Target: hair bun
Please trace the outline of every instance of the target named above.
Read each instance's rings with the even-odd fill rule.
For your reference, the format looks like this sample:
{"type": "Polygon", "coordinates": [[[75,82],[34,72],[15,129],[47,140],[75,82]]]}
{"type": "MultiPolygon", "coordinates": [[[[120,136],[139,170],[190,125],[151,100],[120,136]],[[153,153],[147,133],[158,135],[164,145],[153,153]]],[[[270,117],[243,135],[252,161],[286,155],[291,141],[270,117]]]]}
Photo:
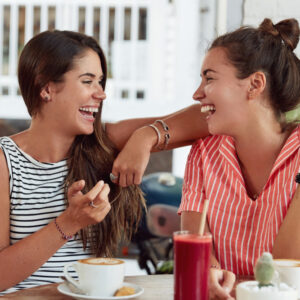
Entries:
{"type": "Polygon", "coordinates": [[[273,35],[274,36],[280,36],[283,41],[287,47],[293,50],[296,48],[299,41],[299,37],[300,33],[299,24],[297,20],[293,18],[280,21],[280,22],[274,25],[270,19],[266,18],[259,26],[259,30],[267,32],[273,35]]]}

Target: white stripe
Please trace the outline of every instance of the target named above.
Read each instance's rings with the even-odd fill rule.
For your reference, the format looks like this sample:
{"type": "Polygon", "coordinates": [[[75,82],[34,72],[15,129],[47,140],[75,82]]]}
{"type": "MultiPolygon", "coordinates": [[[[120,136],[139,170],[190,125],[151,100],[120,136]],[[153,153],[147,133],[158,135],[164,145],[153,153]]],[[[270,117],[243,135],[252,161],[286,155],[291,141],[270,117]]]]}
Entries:
{"type": "MultiPolygon", "coordinates": [[[[231,199],[231,203],[229,211],[230,211],[230,213],[228,219],[226,220],[227,224],[226,227],[225,232],[222,238],[223,238],[224,257],[224,263],[225,269],[228,269],[226,255],[226,239],[228,228],[229,222],[230,224],[231,216],[231,210],[233,202],[233,198],[232,200],[231,197],[232,195],[228,193],[227,197],[225,201],[224,210],[226,210],[226,208],[230,199],[231,199]]],[[[221,229],[223,225],[225,215],[224,213],[221,220],[220,229],[221,229]]],[[[230,186],[232,186],[233,182],[233,175],[231,172],[230,181],[230,186]]],[[[227,182],[229,179],[228,177],[228,179],[227,182]]],[[[222,184],[221,182],[220,184],[222,184]]],[[[225,183],[226,185],[226,182],[225,183]]],[[[225,192],[225,189],[224,190],[225,192]]],[[[221,233],[221,230],[220,231],[221,233]]]]}

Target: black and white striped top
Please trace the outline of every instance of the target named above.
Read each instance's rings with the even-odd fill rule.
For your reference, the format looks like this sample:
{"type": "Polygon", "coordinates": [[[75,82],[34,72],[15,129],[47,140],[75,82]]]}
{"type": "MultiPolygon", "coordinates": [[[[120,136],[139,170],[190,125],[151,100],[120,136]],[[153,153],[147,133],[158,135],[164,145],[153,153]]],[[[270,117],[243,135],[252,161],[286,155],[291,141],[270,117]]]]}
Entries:
{"type": "MultiPolygon", "coordinates": [[[[7,137],[2,137],[0,140],[0,146],[5,155],[9,171],[10,179],[10,243],[13,244],[42,228],[63,212],[65,208],[64,183],[67,173],[67,168],[66,159],[57,163],[41,163],[22,151],[14,142],[13,140],[7,137]]],[[[70,240],[53,255],[49,260],[30,276],[22,282],[0,294],[10,293],[20,289],[32,287],[39,285],[62,281],[58,278],[62,275],[64,263],[88,257],[90,256],[89,251],[83,251],[81,240],[70,240]]]]}

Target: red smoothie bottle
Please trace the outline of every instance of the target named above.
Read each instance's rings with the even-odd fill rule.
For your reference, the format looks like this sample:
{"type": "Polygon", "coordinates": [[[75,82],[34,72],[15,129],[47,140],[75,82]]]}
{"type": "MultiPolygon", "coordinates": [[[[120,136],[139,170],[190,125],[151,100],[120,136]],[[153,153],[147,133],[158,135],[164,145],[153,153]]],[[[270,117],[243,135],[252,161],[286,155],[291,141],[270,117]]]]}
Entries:
{"type": "Polygon", "coordinates": [[[207,233],[203,235],[193,234],[186,231],[178,231],[180,232],[175,232],[173,237],[174,241],[174,300],[208,300],[209,293],[208,292],[208,282],[210,259],[212,240],[211,234],[207,233]]]}

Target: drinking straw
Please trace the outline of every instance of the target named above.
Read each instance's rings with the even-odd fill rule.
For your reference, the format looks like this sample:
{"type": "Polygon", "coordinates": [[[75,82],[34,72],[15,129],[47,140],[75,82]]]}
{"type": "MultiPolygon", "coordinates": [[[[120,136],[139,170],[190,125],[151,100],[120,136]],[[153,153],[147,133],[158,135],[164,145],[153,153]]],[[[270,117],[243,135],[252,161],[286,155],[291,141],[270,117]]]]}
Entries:
{"type": "Polygon", "coordinates": [[[206,199],[204,201],[203,209],[201,217],[199,231],[199,235],[203,235],[204,233],[205,224],[206,220],[207,210],[209,201],[210,200],[206,199]]]}

